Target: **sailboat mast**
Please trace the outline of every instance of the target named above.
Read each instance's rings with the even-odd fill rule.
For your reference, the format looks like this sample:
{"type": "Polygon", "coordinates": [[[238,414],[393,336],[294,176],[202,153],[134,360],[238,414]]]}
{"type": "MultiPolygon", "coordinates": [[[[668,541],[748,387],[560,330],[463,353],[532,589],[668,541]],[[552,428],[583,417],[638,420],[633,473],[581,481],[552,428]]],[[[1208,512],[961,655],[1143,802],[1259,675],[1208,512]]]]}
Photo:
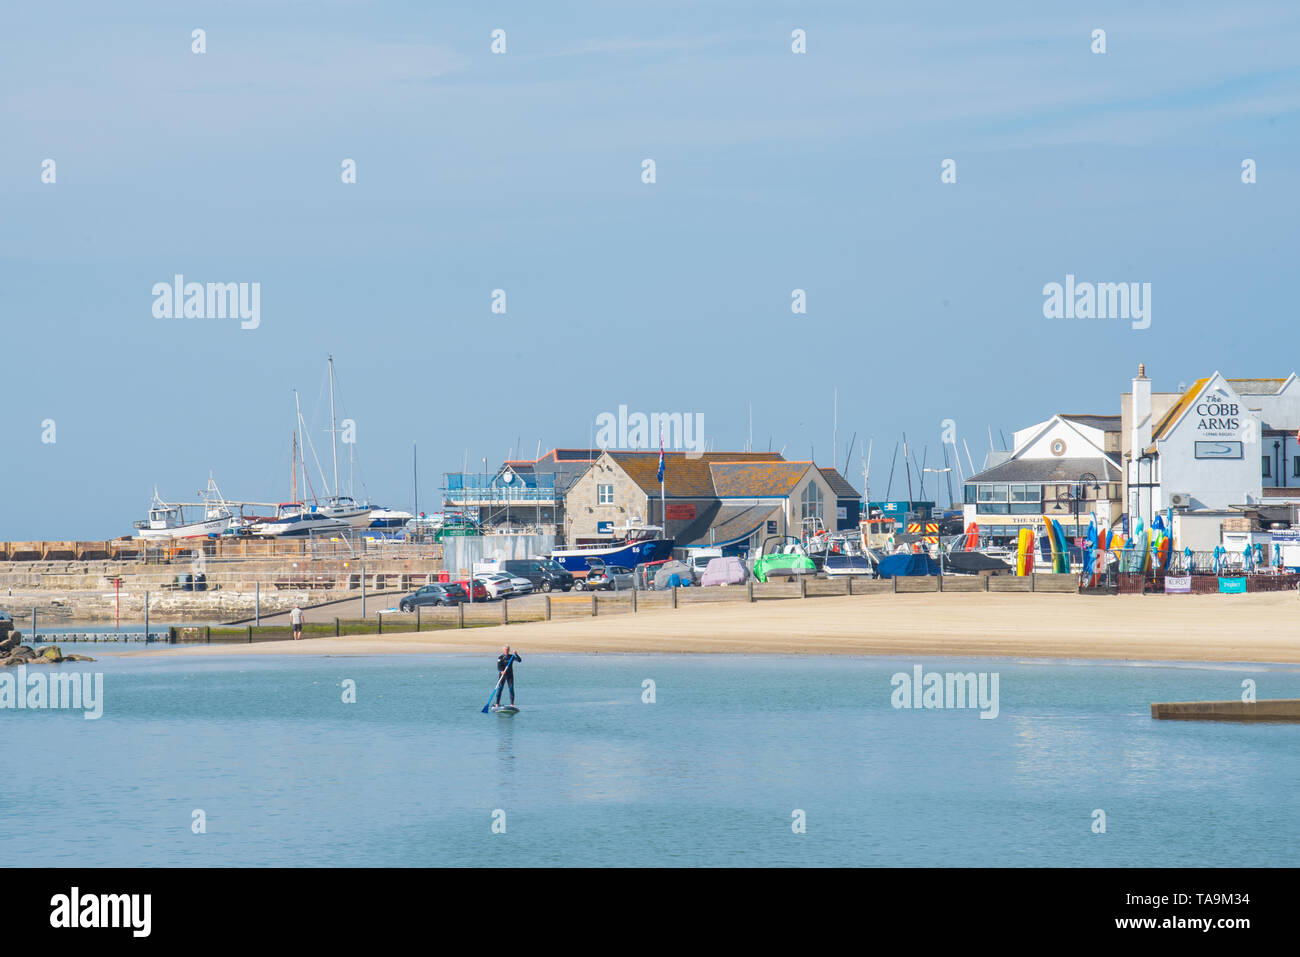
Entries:
{"type": "Polygon", "coordinates": [[[913,507],[913,496],[910,475],[910,461],[908,445],[905,434],[903,432],[903,449],[907,479],[908,491],[908,511],[910,512],[913,507]]]}
{"type": "Polygon", "coordinates": [[[329,366],[331,422],[331,430],[334,480],[333,487],[333,495],[337,498],[339,494],[337,450],[337,436],[335,410],[334,369],[332,355],[328,357],[329,366]]]}
{"type": "MultiPolygon", "coordinates": [[[[304,486],[301,500],[305,501],[306,494],[305,487],[306,477],[305,452],[305,448],[302,442],[298,440],[297,444],[302,468],[304,486]]],[[[295,403],[297,415],[297,430],[302,431],[302,419],[298,391],[294,389],[295,403]]]]}
{"type": "Polygon", "coordinates": [[[297,431],[295,427],[292,439],[291,466],[291,485],[289,501],[295,501],[297,498],[297,470],[298,452],[297,431]]]}
{"type": "Polygon", "coordinates": [[[870,502],[869,479],[869,471],[871,455],[873,447],[873,438],[870,437],[867,455],[864,460],[864,498],[867,509],[867,517],[870,518],[870,502]]]}
{"type": "Polygon", "coordinates": [[[832,455],[832,467],[835,467],[838,451],[838,390],[836,386],[834,390],[833,411],[833,432],[832,455]]]}

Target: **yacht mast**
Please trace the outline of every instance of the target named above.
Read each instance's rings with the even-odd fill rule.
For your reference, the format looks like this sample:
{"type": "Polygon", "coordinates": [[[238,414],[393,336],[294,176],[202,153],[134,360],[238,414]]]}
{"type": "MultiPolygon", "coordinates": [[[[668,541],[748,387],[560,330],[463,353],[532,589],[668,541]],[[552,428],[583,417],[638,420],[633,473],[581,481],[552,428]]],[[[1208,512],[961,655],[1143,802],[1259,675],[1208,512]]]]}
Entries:
{"type": "MultiPolygon", "coordinates": [[[[304,486],[301,500],[305,501],[306,494],[305,489],[305,485],[307,472],[305,462],[305,448],[302,442],[298,441],[298,451],[301,461],[304,486]]],[[[296,429],[301,432],[302,426],[302,419],[299,398],[296,388],[294,392],[297,417],[297,424],[296,429]]]]}
{"type": "Polygon", "coordinates": [[[334,371],[332,355],[329,355],[330,394],[331,420],[331,429],[333,460],[333,469],[334,475],[333,494],[336,500],[339,494],[337,450],[337,435],[335,415],[334,386],[334,371]]]}

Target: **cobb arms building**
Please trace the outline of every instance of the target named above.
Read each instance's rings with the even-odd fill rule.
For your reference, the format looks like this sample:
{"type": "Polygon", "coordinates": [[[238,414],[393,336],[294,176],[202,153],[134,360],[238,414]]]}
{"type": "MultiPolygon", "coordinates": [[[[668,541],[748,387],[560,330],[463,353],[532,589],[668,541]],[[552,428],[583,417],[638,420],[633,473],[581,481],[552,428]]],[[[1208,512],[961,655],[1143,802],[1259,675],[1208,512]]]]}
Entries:
{"type": "Polygon", "coordinates": [[[1069,537],[1082,537],[1094,515],[1103,526],[1140,518],[1148,526],[1156,515],[1172,510],[1175,542],[1196,551],[1245,544],[1251,531],[1274,535],[1300,527],[1300,386],[1294,373],[1285,378],[1230,379],[1217,372],[1171,392],[1156,392],[1142,365],[1128,392],[1121,396],[1119,415],[1060,415],[1016,432],[1012,450],[992,453],[984,471],[970,477],[965,484],[964,520],[978,523],[981,537],[1008,544],[1021,526],[1041,525],[1044,515],[1060,521],[1069,537]],[[1247,536],[1240,540],[1225,538],[1229,534],[1247,536]]]}
{"type": "Polygon", "coordinates": [[[1194,550],[1210,549],[1223,542],[1222,533],[1290,529],[1297,525],[1297,507],[1300,503],[1300,387],[1295,372],[1285,378],[1226,378],[1218,371],[1175,393],[1154,393],[1143,366],[1123,399],[1126,512],[1147,521],[1167,509],[1173,509],[1175,541],[1194,550]]]}

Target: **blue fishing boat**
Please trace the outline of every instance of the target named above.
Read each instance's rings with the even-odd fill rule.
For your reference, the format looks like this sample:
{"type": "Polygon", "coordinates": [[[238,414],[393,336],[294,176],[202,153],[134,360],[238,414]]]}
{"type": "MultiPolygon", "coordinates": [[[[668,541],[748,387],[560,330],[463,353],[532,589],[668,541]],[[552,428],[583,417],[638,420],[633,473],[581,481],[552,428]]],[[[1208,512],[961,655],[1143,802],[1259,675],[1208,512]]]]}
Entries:
{"type": "Polygon", "coordinates": [[[589,558],[597,558],[606,566],[617,566],[633,568],[640,564],[665,560],[672,557],[674,539],[659,537],[662,527],[649,525],[629,525],[623,529],[622,537],[608,542],[590,543],[556,547],[549,556],[573,574],[585,574],[590,568],[589,558]]]}

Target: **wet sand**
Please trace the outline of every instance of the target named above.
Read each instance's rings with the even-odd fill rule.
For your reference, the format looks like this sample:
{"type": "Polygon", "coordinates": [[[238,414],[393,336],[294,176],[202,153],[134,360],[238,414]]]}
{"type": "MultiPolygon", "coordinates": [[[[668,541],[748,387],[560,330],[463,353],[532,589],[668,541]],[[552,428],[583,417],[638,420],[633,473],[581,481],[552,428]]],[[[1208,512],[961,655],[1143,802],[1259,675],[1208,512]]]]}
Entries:
{"type": "Polygon", "coordinates": [[[131,654],[257,655],[262,654],[355,655],[418,653],[496,653],[506,642],[527,653],[689,653],[985,656],[1136,660],[1300,662],[1300,603],[1295,592],[1238,595],[1130,596],[1085,597],[1066,594],[992,594],[986,593],[853,596],[743,603],[713,603],[599,617],[428,632],[194,646],[142,651],[131,654]]]}

